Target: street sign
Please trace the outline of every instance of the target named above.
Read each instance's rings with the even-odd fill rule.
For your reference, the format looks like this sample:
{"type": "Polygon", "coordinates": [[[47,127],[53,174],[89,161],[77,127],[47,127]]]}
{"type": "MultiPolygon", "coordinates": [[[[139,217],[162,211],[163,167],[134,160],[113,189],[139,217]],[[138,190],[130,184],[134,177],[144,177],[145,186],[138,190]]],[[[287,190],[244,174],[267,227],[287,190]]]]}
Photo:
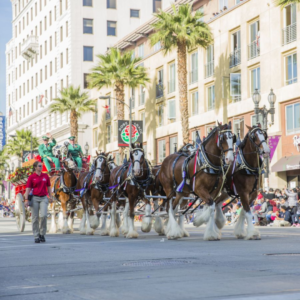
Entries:
{"type": "MultiPolygon", "coordinates": [[[[23,150],[22,161],[23,163],[28,161],[31,160],[31,155],[31,151],[29,151],[25,150],[24,152],[23,150]]],[[[39,156],[39,154],[37,150],[33,151],[32,152],[32,156],[33,156],[32,158],[37,158],[35,157],[39,156]]]]}
{"type": "MultiPolygon", "coordinates": [[[[129,145],[129,135],[130,137],[129,131],[130,127],[129,126],[129,120],[118,120],[118,146],[121,147],[128,147],[129,145]]],[[[133,119],[132,124],[132,143],[138,142],[143,143],[143,121],[134,121],[133,119]]]]}
{"type": "Polygon", "coordinates": [[[0,151],[2,151],[4,146],[5,146],[6,142],[6,136],[5,127],[5,123],[6,119],[5,116],[0,116],[0,151]]]}

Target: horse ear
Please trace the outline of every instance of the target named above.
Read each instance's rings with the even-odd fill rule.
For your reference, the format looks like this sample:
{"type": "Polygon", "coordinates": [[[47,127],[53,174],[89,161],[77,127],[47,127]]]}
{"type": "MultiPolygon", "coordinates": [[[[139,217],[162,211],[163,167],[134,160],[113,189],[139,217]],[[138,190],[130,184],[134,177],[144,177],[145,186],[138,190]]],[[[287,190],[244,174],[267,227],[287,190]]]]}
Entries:
{"type": "Polygon", "coordinates": [[[217,123],[220,128],[221,125],[217,119],[217,123]]]}
{"type": "Polygon", "coordinates": [[[96,151],[96,155],[99,156],[99,154],[97,150],[96,151]]]}
{"type": "Polygon", "coordinates": [[[246,126],[249,131],[253,130],[251,129],[253,128],[247,125],[246,126]]]}
{"type": "Polygon", "coordinates": [[[231,127],[232,125],[231,121],[229,121],[228,126],[229,129],[233,128],[231,127]]]}

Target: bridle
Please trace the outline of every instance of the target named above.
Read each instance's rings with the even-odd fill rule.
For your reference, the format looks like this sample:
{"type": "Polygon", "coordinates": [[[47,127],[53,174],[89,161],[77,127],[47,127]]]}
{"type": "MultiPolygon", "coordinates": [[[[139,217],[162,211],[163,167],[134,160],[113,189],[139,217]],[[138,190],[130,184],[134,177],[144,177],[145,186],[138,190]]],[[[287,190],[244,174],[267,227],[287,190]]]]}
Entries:
{"type": "Polygon", "coordinates": [[[139,177],[143,176],[143,170],[142,165],[143,165],[145,160],[144,157],[144,150],[141,148],[135,148],[131,150],[131,155],[133,170],[134,168],[135,163],[139,163],[139,169],[142,171],[140,176],[137,177],[139,177]],[[142,151],[143,155],[142,156],[143,160],[142,161],[138,160],[136,160],[134,159],[134,155],[136,156],[137,154],[138,156],[137,151],[142,151]]]}
{"type": "Polygon", "coordinates": [[[105,172],[105,168],[108,166],[107,161],[107,157],[103,155],[98,155],[96,159],[95,158],[94,166],[95,166],[94,170],[97,171],[95,170],[100,170],[100,175],[103,175],[99,178],[103,177],[102,178],[100,182],[104,179],[105,172]],[[97,162],[100,158],[101,166],[102,167],[96,167],[97,163],[97,162]],[[105,163],[106,162],[106,164],[104,164],[104,168],[102,165],[103,165],[103,159],[105,163]]]}
{"type": "Polygon", "coordinates": [[[233,151],[234,150],[233,147],[224,150],[223,146],[223,142],[225,139],[225,134],[227,133],[226,137],[228,138],[226,139],[233,139],[233,141],[232,146],[236,141],[236,135],[233,133],[232,133],[231,129],[225,129],[227,130],[223,130],[219,131],[217,141],[217,146],[222,150],[220,151],[224,154],[229,151],[233,151]]]}
{"type": "Polygon", "coordinates": [[[264,143],[268,144],[267,143],[267,141],[266,141],[268,137],[267,132],[263,130],[259,127],[255,127],[248,133],[248,137],[252,144],[255,146],[256,150],[257,153],[262,154],[263,150],[259,147],[264,143]],[[256,134],[257,133],[263,134],[264,138],[262,141],[261,139],[259,144],[258,145],[255,141],[257,137],[256,134]]]}

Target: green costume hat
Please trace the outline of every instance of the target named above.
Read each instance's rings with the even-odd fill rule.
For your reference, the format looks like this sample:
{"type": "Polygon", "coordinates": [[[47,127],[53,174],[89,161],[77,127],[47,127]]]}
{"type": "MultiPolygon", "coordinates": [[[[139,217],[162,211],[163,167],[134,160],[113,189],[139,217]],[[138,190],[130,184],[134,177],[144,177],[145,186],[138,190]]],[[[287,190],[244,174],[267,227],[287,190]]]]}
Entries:
{"type": "Polygon", "coordinates": [[[42,139],[45,140],[49,140],[49,137],[46,136],[42,136],[42,139]]]}
{"type": "Polygon", "coordinates": [[[71,140],[75,140],[75,136],[71,136],[67,139],[71,140]]]}

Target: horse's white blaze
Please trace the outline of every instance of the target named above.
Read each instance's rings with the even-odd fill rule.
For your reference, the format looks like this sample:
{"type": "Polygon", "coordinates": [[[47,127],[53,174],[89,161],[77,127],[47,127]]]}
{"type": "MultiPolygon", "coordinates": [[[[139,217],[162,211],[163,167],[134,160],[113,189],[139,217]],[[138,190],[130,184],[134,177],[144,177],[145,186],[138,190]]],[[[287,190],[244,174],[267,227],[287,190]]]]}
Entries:
{"type": "MultiPolygon", "coordinates": [[[[226,152],[225,158],[226,160],[227,158],[226,163],[232,163],[234,159],[233,150],[230,150],[226,152]]],[[[229,132],[226,132],[225,134],[227,138],[226,140],[228,145],[229,150],[230,149],[233,149],[233,138],[229,138],[229,132]]]]}
{"type": "Polygon", "coordinates": [[[140,150],[136,151],[135,151],[133,155],[134,159],[134,164],[133,169],[136,174],[139,173],[139,172],[142,167],[140,163],[141,158],[143,154],[144,153],[140,150]]]}
{"type": "Polygon", "coordinates": [[[216,226],[219,228],[217,229],[222,229],[224,226],[226,222],[226,219],[223,213],[222,208],[222,202],[217,205],[216,206],[215,220],[216,226]]]}
{"type": "Polygon", "coordinates": [[[246,217],[246,219],[248,226],[247,230],[247,234],[245,238],[247,240],[257,240],[261,239],[259,230],[256,228],[254,226],[252,222],[252,214],[250,210],[248,213],[245,213],[246,217]]]}
{"type": "MultiPolygon", "coordinates": [[[[269,154],[270,153],[270,149],[267,143],[268,142],[263,142],[262,145],[263,149],[265,153],[265,154],[269,154]]],[[[261,142],[265,140],[265,138],[263,134],[259,132],[257,132],[258,137],[260,141],[261,142]]]]}
{"type": "Polygon", "coordinates": [[[100,171],[102,163],[102,159],[101,157],[97,159],[96,162],[96,167],[95,176],[94,174],[95,178],[99,178],[101,174],[101,169],[100,171]]]}
{"type": "Polygon", "coordinates": [[[220,233],[217,227],[216,226],[214,218],[215,204],[214,204],[208,208],[208,210],[210,214],[209,220],[206,227],[204,235],[204,240],[210,240],[208,241],[219,240],[220,238],[220,233]]]}

